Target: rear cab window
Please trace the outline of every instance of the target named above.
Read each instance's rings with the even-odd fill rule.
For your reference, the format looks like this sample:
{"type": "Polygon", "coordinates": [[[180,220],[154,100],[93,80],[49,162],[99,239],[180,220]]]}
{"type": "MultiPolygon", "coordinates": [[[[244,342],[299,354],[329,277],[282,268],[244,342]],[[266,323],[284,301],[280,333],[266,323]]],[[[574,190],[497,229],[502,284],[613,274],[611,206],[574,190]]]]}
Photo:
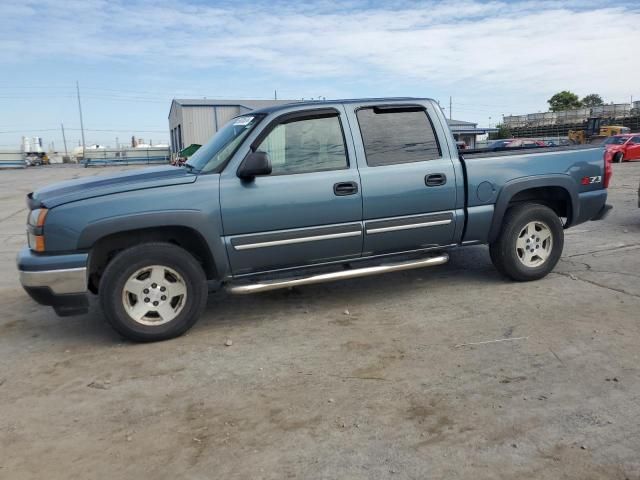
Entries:
{"type": "Polygon", "coordinates": [[[442,153],[433,124],[424,107],[416,106],[405,107],[367,107],[359,109],[356,114],[363,142],[367,165],[373,167],[398,164],[420,162],[442,158],[442,153]]]}

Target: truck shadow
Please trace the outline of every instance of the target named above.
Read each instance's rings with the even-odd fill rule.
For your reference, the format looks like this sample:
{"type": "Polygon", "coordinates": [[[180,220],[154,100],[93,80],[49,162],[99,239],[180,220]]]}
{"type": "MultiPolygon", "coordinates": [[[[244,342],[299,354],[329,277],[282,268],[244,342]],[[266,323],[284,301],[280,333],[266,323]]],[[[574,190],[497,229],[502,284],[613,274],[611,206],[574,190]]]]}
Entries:
{"type": "Polygon", "coordinates": [[[453,286],[460,288],[471,288],[475,285],[499,284],[509,281],[497,273],[490,262],[487,247],[468,247],[450,252],[450,261],[446,265],[385,274],[320,284],[289,288],[250,295],[232,295],[223,290],[210,295],[207,308],[199,324],[199,328],[220,325],[229,326],[263,321],[301,312],[322,312],[340,305],[349,305],[354,307],[387,298],[392,299],[406,298],[409,302],[411,295],[419,294],[446,296],[455,294],[451,291],[453,286]]]}

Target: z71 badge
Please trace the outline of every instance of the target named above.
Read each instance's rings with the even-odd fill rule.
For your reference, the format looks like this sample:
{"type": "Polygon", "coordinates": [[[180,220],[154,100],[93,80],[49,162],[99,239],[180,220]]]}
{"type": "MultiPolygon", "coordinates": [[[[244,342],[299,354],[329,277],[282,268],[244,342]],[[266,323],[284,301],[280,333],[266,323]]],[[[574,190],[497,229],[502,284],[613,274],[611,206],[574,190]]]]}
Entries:
{"type": "Polygon", "coordinates": [[[597,184],[602,182],[602,177],[600,176],[593,176],[589,177],[583,177],[580,184],[584,185],[597,184]]]}

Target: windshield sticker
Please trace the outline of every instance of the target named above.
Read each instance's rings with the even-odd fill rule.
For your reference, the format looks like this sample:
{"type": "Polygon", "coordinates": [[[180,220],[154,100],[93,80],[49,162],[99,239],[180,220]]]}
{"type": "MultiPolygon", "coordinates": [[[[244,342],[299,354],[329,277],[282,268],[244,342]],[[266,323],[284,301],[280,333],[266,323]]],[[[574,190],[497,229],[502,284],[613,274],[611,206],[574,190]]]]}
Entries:
{"type": "Polygon", "coordinates": [[[252,116],[244,116],[246,117],[241,117],[235,120],[233,124],[235,127],[235,125],[244,126],[248,124],[252,121],[254,117],[252,116]]]}

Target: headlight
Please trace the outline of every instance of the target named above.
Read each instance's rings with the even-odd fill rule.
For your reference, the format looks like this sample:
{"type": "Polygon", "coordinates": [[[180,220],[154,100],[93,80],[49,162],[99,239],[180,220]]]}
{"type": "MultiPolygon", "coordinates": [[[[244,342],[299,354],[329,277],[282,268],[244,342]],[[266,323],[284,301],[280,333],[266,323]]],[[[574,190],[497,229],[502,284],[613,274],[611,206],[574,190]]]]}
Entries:
{"type": "Polygon", "coordinates": [[[44,227],[46,216],[49,211],[45,208],[39,208],[31,211],[28,217],[27,225],[28,243],[31,249],[37,252],[42,252],[45,250],[44,227]]]}

